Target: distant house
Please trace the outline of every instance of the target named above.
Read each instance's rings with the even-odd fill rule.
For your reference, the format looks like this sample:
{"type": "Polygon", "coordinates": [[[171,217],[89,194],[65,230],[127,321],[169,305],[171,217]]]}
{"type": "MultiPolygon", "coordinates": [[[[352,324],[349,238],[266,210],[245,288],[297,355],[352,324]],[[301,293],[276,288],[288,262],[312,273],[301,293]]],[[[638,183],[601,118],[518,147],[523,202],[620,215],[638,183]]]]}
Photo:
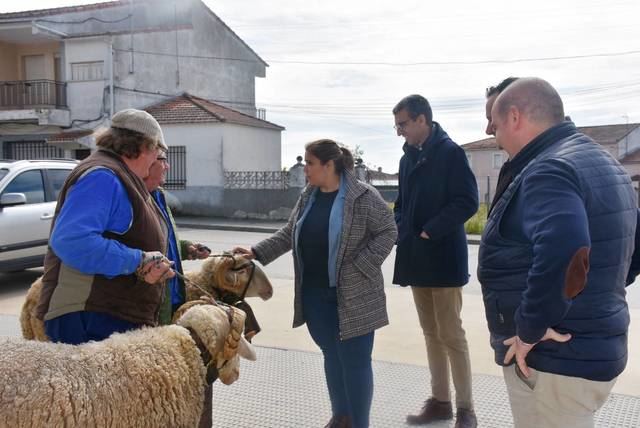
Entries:
{"type": "Polygon", "coordinates": [[[261,204],[256,201],[267,194],[263,191],[248,192],[235,192],[225,188],[225,177],[233,173],[249,175],[249,171],[273,172],[274,177],[281,175],[281,138],[282,127],[261,119],[185,93],[145,108],[160,123],[169,149],[168,157],[170,165],[166,186],[179,200],[182,206],[181,211],[186,213],[231,216],[238,210],[265,212],[292,204],[286,200],[280,201],[272,194],[261,204]]]}
{"type": "Polygon", "coordinates": [[[368,170],[368,176],[370,184],[376,187],[380,186],[383,187],[398,187],[398,173],[391,174],[383,172],[381,167],[376,170],[368,170]]]}
{"type": "Polygon", "coordinates": [[[94,145],[93,131],[109,125],[109,119],[114,112],[128,107],[142,108],[187,92],[249,116],[264,119],[266,113],[255,106],[255,77],[265,77],[267,64],[236,34],[200,0],[121,0],[80,6],[62,7],[0,14],[0,157],[12,159],[58,157],[83,158],[94,145]]]}
{"type": "Polygon", "coordinates": [[[361,159],[357,159],[355,169],[356,176],[359,180],[367,182],[376,188],[387,202],[393,202],[397,199],[398,189],[398,173],[392,174],[382,172],[382,168],[379,167],[375,170],[370,169],[363,163],[361,159]]]}
{"type": "MultiPolygon", "coordinates": [[[[606,148],[608,152],[622,164],[633,178],[636,188],[640,179],[640,123],[626,124],[578,127],[579,132],[584,133],[606,148]]],[[[496,145],[495,138],[491,137],[462,145],[477,181],[480,200],[484,202],[490,202],[494,194],[500,169],[503,163],[508,159],[508,155],[496,145]]]]}

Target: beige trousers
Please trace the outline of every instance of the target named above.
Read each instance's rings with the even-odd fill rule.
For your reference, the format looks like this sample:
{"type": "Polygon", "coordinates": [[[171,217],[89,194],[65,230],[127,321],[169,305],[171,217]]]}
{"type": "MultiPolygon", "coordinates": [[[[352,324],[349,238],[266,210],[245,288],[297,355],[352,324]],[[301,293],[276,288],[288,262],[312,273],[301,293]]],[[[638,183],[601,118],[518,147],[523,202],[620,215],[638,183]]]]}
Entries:
{"type": "Polygon", "coordinates": [[[528,385],[516,374],[515,365],[503,368],[503,373],[511,406],[515,428],[594,428],[594,413],[603,405],[615,383],[616,379],[606,382],[600,382],[537,371],[530,368],[531,374],[527,381],[528,385]]]}
{"type": "Polygon", "coordinates": [[[450,367],[456,394],[456,407],[460,409],[473,409],[471,367],[468,346],[461,320],[462,298],[462,287],[411,287],[415,304],[426,344],[431,380],[432,396],[439,401],[451,401],[449,378],[450,367]]]}

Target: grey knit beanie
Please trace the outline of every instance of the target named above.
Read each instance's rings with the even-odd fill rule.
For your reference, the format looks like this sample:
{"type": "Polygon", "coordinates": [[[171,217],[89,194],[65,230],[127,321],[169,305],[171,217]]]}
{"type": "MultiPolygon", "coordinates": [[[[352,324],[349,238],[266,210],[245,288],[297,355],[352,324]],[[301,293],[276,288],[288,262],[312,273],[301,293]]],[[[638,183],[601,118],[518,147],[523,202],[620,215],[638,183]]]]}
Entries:
{"type": "Polygon", "coordinates": [[[134,109],[126,109],[118,112],[111,118],[111,127],[125,129],[137,132],[155,140],[159,141],[159,147],[164,150],[168,151],[163,135],[162,130],[158,122],[152,115],[145,111],[134,109]]]}

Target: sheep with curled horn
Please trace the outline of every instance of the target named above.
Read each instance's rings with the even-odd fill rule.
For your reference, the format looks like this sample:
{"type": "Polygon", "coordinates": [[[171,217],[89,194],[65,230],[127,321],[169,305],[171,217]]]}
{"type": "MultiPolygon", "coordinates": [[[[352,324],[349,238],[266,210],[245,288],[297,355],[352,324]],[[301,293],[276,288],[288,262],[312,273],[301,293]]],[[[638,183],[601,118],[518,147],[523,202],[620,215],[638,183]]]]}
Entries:
{"type": "Polygon", "coordinates": [[[240,309],[219,305],[200,305],[187,310],[174,326],[145,327],[124,333],[117,333],[102,341],[76,345],[42,342],[13,338],[0,338],[0,380],[0,426],[14,427],[41,426],[58,426],[81,427],[93,426],[164,427],[195,427],[200,419],[204,403],[203,394],[206,383],[207,365],[215,365],[223,382],[229,384],[238,378],[239,356],[255,360],[255,352],[241,335],[245,315],[240,309]]]}
{"type": "Polygon", "coordinates": [[[196,300],[202,296],[202,288],[215,299],[224,300],[227,296],[241,300],[245,297],[260,297],[263,301],[271,298],[273,294],[273,287],[262,269],[258,265],[239,254],[233,254],[228,251],[217,255],[213,255],[203,263],[200,270],[184,273],[187,280],[185,285],[186,291],[186,301],[196,300]],[[194,286],[195,283],[201,287],[194,286]]]}
{"type": "MultiPolygon", "coordinates": [[[[261,330],[250,306],[244,299],[248,297],[259,297],[266,301],[273,296],[273,287],[262,269],[252,261],[247,259],[243,255],[226,252],[212,256],[204,263],[199,271],[185,274],[185,282],[186,302],[181,309],[183,310],[191,306],[207,302],[209,298],[221,301],[239,308],[246,312],[245,337],[249,341],[261,330]]],[[[179,311],[174,315],[174,319],[180,315],[179,311]]]]}
{"type": "MultiPolygon", "coordinates": [[[[271,298],[273,294],[273,287],[261,267],[246,259],[238,254],[224,253],[219,255],[212,256],[203,263],[199,271],[193,271],[185,273],[185,291],[187,303],[191,301],[195,304],[207,303],[200,298],[204,296],[211,296],[219,300],[224,300],[231,304],[235,304],[244,297],[260,297],[263,301],[271,298]]],[[[23,338],[44,341],[48,341],[45,331],[43,321],[36,316],[36,309],[40,297],[42,286],[41,278],[37,278],[31,286],[26,296],[20,315],[20,322],[23,338]]],[[[239,307],[248,313],[249,324],[253,326],[244,333],[250,339],[260,328],[254,326],[254,318],[248,305],[240,303],[239,307]]]]}

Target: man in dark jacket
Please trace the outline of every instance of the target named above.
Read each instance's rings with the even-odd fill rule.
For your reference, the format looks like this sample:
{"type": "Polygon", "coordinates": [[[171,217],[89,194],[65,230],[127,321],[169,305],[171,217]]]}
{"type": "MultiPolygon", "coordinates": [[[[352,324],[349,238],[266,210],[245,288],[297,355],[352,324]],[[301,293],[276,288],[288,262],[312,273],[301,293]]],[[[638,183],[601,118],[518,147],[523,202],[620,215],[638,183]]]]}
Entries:
{"type": "Polygon", "coordinates": [[[420,95],[410,95],[401,100],[393,109],[396,132],[406,140],[403,149],[405,153],[400,161],[399,176],[399,191],[394,210],[399,232],[393,283],[411,287],[420,322],[425,338],[431,377],[432,397],[426,401],[421,413],[407,416],[407,423],[411,425],[424,424],[453,417],[449,383],[449,365],[451,370],[456,393],[456,428],[475,427],[477,423],[473,408],[471,371],[468,347],[460,316],[462,301],[461,287],[468,282],[468,256],[464,223],[478,210],[478,194],[477,185],[463,150],[453,142],[439,124],[432,121],[432,112],[428,101],[420,95]]]}
{"type": "Polygon", "coordinates": [[[520,78],[497,96],[491,114],[497,144],[507,152],[514,164],[521,165],[495,203],[484,231],[479,256],[478,276],[482,286],[486,315],[497,363],[502,366],[516,427],[593,427],[593,414],[605,401],[618,376],[626,366],[629,317],[624,288],[630,269],[637,219],[637,200],[630,178],[622,166],[603,148],[588,137],[579,133],[573,123],[565,120],[562,101],[553,87],[546,81],[535,78],[520,78]]]}

